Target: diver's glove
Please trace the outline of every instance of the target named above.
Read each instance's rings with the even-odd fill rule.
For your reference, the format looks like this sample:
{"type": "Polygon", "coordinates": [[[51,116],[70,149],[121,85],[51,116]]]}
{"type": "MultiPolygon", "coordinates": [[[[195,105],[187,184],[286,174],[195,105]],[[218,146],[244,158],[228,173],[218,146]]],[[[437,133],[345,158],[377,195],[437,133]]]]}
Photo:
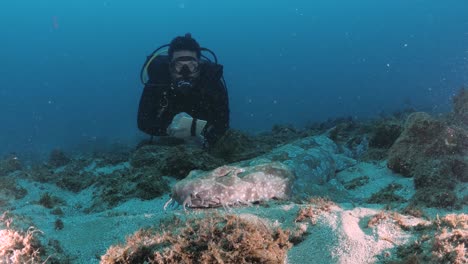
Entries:
{"type": "Polygon", "coordinates": [[[192,136],[195,136],[201,139],[204,139],[202,134],[203,130],[206,125],[207,121],[195,119],[186,113],[182,112],[176,115],[175,115],[171,123],[168,127],[166,131],[169,136],[171,136],[184,139],[184,138],[188,138],[192,136]]]}

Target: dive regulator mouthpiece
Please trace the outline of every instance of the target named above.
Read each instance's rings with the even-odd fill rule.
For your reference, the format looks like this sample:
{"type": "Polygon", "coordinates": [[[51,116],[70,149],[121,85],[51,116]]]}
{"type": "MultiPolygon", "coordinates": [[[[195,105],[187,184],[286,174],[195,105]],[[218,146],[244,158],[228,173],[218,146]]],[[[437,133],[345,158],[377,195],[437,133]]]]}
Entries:
{"type": "Polygon", "coordinates": [[[180,79],[176,81],[176,84],[177,88],[181,88],[183,89],[187,88],[191,88],[193,85],[191,81],[192,80],[186,79],[180,79]]]}

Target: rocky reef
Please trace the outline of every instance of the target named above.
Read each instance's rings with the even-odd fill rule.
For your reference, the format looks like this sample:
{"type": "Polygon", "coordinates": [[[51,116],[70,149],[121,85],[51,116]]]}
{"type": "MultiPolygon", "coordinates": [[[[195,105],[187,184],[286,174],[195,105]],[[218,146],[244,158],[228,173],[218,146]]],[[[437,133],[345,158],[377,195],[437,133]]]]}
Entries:
{"type": "Polygon", "coordinates": [[[462,87],[460,90],[454,97],[453,99],[454,109],[454,116],[455,120],[459,122],[465,126],[468,126],[468,92],[467,88],[462,87]]]}
{"type": "Polygon", "coordinates": [[[12,153],[0,160],[0,177],[5,176],[6,176],[11,173],[22,169],[23,167],[18,156],[13,153],[12,153]]]}
{"type": "Polygon", "coordinates": [[[459,214],[468,207],[468,138],[466,120],[468,96],[463,88],[454,98],[454,112],[438,115],[421,112],[405,111],[368,120],[345,118],[332,119],[300,129],[287,125],[275,125],[271,131],[254,135],[231,130],[215,145],[207,149],[171,138],[147,141],[120,152],[66,154],[58,149],[51,152],[45,162],[31,165],[12,153],[0,160],[0,207],[14,213],[0,220],[0,231],[9,247],[0,256],[6,258],[16,257],[22,261],[61,263],[194,263],[198,261],[226,263],[312,263],[345,263],[350,260],[356,263],[462,263],[466,261],[467,235],[466,214],[459,214]],[[13,226],[10,222],[25,223],[21,226],[13,226]],[[174,203],[172,207],[166,206],[171,198],[174,203]]]}
{"type": "Polygon", "coordinates": [[[422,203],[428,206],[443,207],[453,206],[457,205],[458,199],[454,193],[454,189],[459,181],[464,182],[468,181],[468,135],[467,131],[457,126],[449,125],[442,120],[438,120],[423,112],[418,112],[410,115],[407,120],[403,132],[390,149],[388,159],[388,167],[394,171],[406,177],[413,177],[417,193],[413,202],[422,203]]]}

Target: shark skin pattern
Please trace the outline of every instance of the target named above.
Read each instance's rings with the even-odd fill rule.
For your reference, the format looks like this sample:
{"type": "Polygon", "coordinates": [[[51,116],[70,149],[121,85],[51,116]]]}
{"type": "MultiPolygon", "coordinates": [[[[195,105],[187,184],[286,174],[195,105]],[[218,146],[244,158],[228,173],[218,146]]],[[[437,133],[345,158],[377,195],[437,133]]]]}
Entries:
{"type": "Polygon", "coordinates": [[[192,208],[227,207],[234,205],[249,205],[254,202],[266,201],[272,199],[288,199],[291,193],[291,187],[296,175],[285,165],[278,162],[270,163],[246,167],[228,166],[223,166],[209,172],[197,171],[193,171],[184,179],[175,184],[172,191],[171,199],[166,203],[165,208],[170,204],[178,203],[185,209],[188,207],[192,208]]]}

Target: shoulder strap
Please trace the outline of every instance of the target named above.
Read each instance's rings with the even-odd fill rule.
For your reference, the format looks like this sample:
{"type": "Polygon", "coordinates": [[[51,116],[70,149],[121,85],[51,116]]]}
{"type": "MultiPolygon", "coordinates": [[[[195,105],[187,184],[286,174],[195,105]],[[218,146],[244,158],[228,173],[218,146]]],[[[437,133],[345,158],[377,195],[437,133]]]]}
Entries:
{"type": "Polygon", "coordinates": [[[159,55],[150,63],[147,69],[148,75],[148,81],[147,83],[151,85],[166,85],[170,84],[169,60],[169,59],[167,55],[159,55]]]}
{"type": "Polygon", "coordinates": [[[207,81],[216,81],[220,80],[223,76],[223,65],[219,64],[211,63],[213,62],[204,61],[201,65],[202,69],[201,70],[202,78],[207,81]]]}

